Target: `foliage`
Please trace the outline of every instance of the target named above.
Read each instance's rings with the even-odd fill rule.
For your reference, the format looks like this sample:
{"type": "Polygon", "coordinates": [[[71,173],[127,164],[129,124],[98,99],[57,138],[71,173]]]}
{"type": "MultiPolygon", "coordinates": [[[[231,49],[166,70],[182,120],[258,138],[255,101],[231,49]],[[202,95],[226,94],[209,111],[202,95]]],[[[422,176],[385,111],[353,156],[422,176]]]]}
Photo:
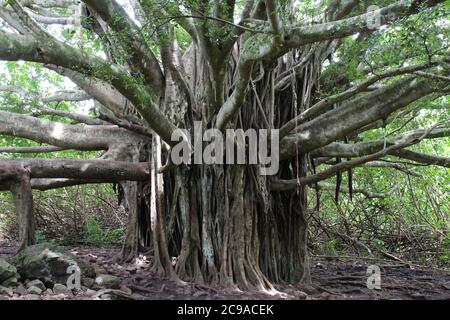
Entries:
{"type": "Polygon", "coordinates": [[[94,217],[88,217],[85,224],[86,228],[84,235],[84,243],[94,246],[99,247],[104,247],[113,244],[119,244],[122,238],[123,234],[122,230],[109,228],[103,229],[99,221],[94,217]]]}
{"type": "MultiPolygon", "coordinates": [[[[37,219],[37,227],[35,235],[37,243],[48,242],[56,244],[69,245],[118,246],[123,236],[126,218],[123,208],[115,204],[116,200],[109,185],[104,186],[93,186],[71,187],[60,190],[52,190],[44,192],[35,192],[35,208],[37,219]]],[[[0,192],[0,241],[12,241],[17,240],[17,222],[10,194],[0,192]]]]}

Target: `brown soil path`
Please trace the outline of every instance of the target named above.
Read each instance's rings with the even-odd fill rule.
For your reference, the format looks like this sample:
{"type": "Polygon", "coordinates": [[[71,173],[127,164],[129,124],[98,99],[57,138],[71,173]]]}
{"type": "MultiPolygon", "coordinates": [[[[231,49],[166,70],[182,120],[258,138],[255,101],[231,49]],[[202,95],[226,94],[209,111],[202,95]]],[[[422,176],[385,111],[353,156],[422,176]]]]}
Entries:
{"type": "MultiPolygon", "coordinates": [[[[72,252],[93,264],[98,274],[110,274],[122,278],[121,290],[131,293],[135,299],[238,299],[242,300],[253,299],[308,299],[312,300],[323,299],[441,299],[450,300],[450,272],[426,268],[414,268],[410,266],[384,262],[377,264],[381,270],[381,290],[371,290],[367,288],[367,267],[376,262],[359,259],[341,259],[317,257],[311,259],[311,269],[313,284],[309,286],[298,287],[290,286],[277,286],[278,292],[269,293],[255,292],[243,292],[230,288],[211,288],[188,283],[181,285],[177,283],[157,278],[151,268],[151,257],[141,256],[135,263],[125,264],[118,264],[114,262],[114,258],[118,251],[113,249],[81,248],[66,248],[72,252]]],[[[0,246],[0,258],[8,259],[15,252],[15,248],[8,246],[0,246]]],[[[83,291],[74,295],[71,299],[90,299],[87,293],[83,291]]],[[[94,290],[100,290],[100,287],[93,287],[94,290]]]]}

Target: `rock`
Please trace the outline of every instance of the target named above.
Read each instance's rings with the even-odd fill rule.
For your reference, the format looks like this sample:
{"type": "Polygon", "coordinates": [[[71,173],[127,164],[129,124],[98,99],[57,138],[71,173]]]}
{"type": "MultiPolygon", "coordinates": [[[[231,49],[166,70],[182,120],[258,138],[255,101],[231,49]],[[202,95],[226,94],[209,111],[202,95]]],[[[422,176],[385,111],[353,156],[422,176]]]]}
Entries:
{"type": "Polygon", "coordinates": [[[443,284],[444,289],[445,288],[449,290],[450,290],[450,281],[449,281],[443,284]]]}
{"type": "Polygon", "coordinates": [[[71,290],[70,290],[65,286],[61,284],[57,283],[56,283],[53,288],[53,293],[56,295],[63,294],[67,295],[71,294],[71,290]]]}
{"type": "Polygon", "coordinates": [[[43,292],[42,291],[40,288],[33,286],[32,286],[27,289],[27,290],[29,294],[34,294],[39,295],[43,292]]]}
{"type": "Polygon", "coordinates": [[[297,291],[295,295],[298,300],[306,300],[308,298],[308,294],[304,292],[300,291],[297,291]]]}
{"type": "Polygon", "coordinates": [[[194,292],[192,295],[193,297],[198,298],[204,296],[208,296],[208,293],[207,292],[197,291],[198,292],[194,292]]]}
{"type": "Polygon", "coordinates": [[[131,295],[132,294],[132,290],[126,286],[120,286],[119,290],[120,290],[127,293],[131,295]]]}
{"type": "Polygon", "coordinates": [[[95,283],[94,279],[85,277],[84,276],[81,280],[81,284],[85,286],[86,287],[91,288],[94,284],[95,283]]]}
{"type": "Polygon", "coordinates": [[[413,293],[410,295],[413,300],[428,300],[426,296],[424,294],[418,293],[413,293]]]}
{"type": "Polygon", "coordinates": [[[43,282],[37,279],[32,281],[31,281],[26,284],[26,287],[29,288],[33,286],[34,286],[42,290],[43,291],[47,290],[46,289],[46,287],[43,282]]]}
{"type": "Polygon", "coordinates": [[[115,276],[111,275],[103,274],[105,275],[100,275],[95,279],[95,283],[100,286],[108,288],[116,289],[120,287],[121,281],[121,279],[115,276]]]}
{"type": "Polygon", "coordinates": [[[13,289],[6,287],[0,286],[0,295],[4,295],[12,297],[14,292],[13,289]]]}
{"type": "Polygon", "coordinates": [[[128,266],[125,270],[129,272],[131,274],[135,274],[137,270],[138,269],[134,266],[128,266]]]}
{"type": "Polygon", "coordinates": [[[44,294],[49,295],[53,295],[54,294],[53,290],[49,288],[50,289],[46,289],[44,292],[44,294]]]}
{"type": "Polygon", "coordinates": [[[131,295],[125,292],[119,290],[109,289],[105,289],[97,292],[93,297],[94,299],[101,300],[135,300],[135,298],[131,295]]]}
{"type": "Polygon", "coordinates": [[[0,301],[9,300],[7,297],[0,294],[0,301]]]}
{"type": "Polygon", "coordinates": [[[89,297],[90,297],[94,296],[97,292],[97,291],[89,289],[87,290],[86,290],[84,294],[89,297]]]}
{"type": "Polygon", "coordinates": [[[20,295],[24,295],[28,294],[28,292],[25,287],[21,284],[20,284],[14,289],[14,293],[16,293],[20,295]]]}
{"type": "Polygon", "coordinates": [[[21,278],[20,277],[18,273],[16,268],[11,264],[0,258],[0,283],[4,286],[10,286],[12,282],[13,283],[17,283],[17,279],[21,278]],[[16,279],[14,280],[16,281],[12,280],[11,279],[16,279]]]}
{"type": "Polygon", "coordinates": [[[91,265],[79,259],[72,254],[64,251],[62,248],[51,244],[43,243],[27,247],[11,259],[11,263],[17,268],[17,272],[21,275],[23,279],[28,279],[32,280],[39,279],[48,287],[52,287],[56,283],[66,284],[68,277],[72,274],[68,273],[68,266],[78,266],[81,271],[81,277],[86,277],[95,278],[95,271],[91,265]]]}
{"type": "Polygon", "coordinates": [[[15,287],[19,285],[18,278],[13,277],[11,278],[10,278],[2,283],[3,286],[8,287],[15,287]]]}
{"type": "Polygon", "coordinates": [[[41,300],[40,296],[36,294],[29,294],[22,297],[25,300],[41,300]]]}
{"type": "Polygon", "coordinates": [[[61,293],[61,294],[54,295],[53,298],[56,300],[63,300],[68,296],[66,295],[61,293]]]}

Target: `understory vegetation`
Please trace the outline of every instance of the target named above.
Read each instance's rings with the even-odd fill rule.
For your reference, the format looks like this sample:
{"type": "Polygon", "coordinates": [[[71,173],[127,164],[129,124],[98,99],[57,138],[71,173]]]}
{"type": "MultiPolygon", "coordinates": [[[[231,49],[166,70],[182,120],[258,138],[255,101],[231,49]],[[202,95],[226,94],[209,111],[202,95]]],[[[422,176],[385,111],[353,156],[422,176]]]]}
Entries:
{"type": "MultiPolygon", "coordinates": [[[[356,193],[351,200],[348,193],[343,193],[339,202],[335,201],[335,190],[324,190],[320,192],[320,202],[319,211],[315,212],[316,202],[311,205],[309,218],[309,249],[311,254],[330,257],[349,256],[388,259],[450,269],[450,235],[448,231],[448,212],[450,212],[450,179],[446,169],[421,166],[413,168],[414,176],[393,170],[388,172],[374,168],[359,169],[356,174],[368,184],[364,186],[356,186],[374,194],[365,195],[356,193]]],[[[119,205],[111,185],[69,187],[57,191],[35,192],[35,202],[37,218],[36,241],[54,243],[60,245],[115,248],[120,247],[124,238],[127,217],[123,206],[119,205]]],[[[13,244],[18,241],[17,221],[11,196],[7,194],[0,194],[0,241],[13,244]]],[[[438,148],[443,146],[436,145],[428,147],[438,148]]],[[[342,185],[347,184],[346,177],[342,185]]]]}
{"type": "MultiPolygon", "coordinates": [[[[119,205],[110,185],[103,185],[99,186],[83,186],[71,187],[55,191],[35,193],[35,206],[37,222],[36,233],[36,243],[47,242],[63,245],[105,247],[119,247],[123,240],[127,217],[124,209],[119,205]]],[[[0,194],[0,240],[12,244],[18,240],[18,223],[11,197],[6,194],[0,194]]]]}

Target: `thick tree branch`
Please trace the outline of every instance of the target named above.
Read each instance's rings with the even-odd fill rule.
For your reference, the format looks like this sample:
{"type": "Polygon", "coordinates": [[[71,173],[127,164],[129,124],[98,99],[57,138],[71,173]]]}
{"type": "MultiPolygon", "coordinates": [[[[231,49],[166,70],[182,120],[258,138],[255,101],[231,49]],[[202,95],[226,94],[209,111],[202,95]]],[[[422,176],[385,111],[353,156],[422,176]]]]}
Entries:
{"type": "Polygon", "coordinates": [[[297,48],[309,43],[319,42],[326,40],[342,38],[357,33],[373,31],[369,23],[374,15],[380,16],[380,25],[385,25],[394,21],[402,17],[416,13],[419,9],[421,5],[430,7],[445,1],[443,0],[404,0],[398,1],[393,4],[371,12],[349,18],[326,23],[307,26],[302,26],[293,28],[287,31],[286,35],[284,40],[287,48],[297,48]]]}
{"type": "Polygon", "coordinates": [[[414,77],[408,77],[375,91],[356,98],[345,103],[338,108],[327,112],[317,117],[312,120],[297,127],[296,134],[289,135],[282,139],[280,143],[280,156],[282,160],[293,156],[299,152],[303,154],[327,145],[350,134],[354,131],[378,120],[387,118],[390,114],[431,93],[446,85],[445,83],[434,83],[428,80],[418,79],[414,77]]]}
{"type": "MultiPolygon", "coordinates": [[[[297,126],[301,124],[309,118],[313,118],[334,104],[347,100],[364,91],[373,84],[381,80],[391,77],[402,75],[429,68],[439,63],[440,62],[431,62],[428,63],[417,65],[402,67],[386,71],[373,76],[350,88],[343,92],[323,99],[302,113],[285,124],[280,130],[280,137],[282,138],[297,126]]],[[[446,58],[441,62],[449,62],[450,59],[446,58]]]]}
{"type": "Polygon", "coordinates": [[[245,42],[242,56],[239,65],[239,72],[235,90],[218,112],[216,123],[216,128],[223,129],[237,111],[242,104],[251,74],[251,68],[254,62],[260,60],[272,60],[283,55],[288,49],[304,46],[305,44],[340,38],[360,32],[369,30],[369,25],[367,22],[372,15],[377,14],[381,15],[381,21],[382,25],[393,21],[401,17],[415,13],[420,3],[431,6],[443,1],[437,0],[435,1],[399,1],[394,4],[376,11],[355,17],[322,24],[294,28],[285,31],[283,42],[277,41],[277,35],[263,34],[264,35],[257,34],[252,36],[245,42]]]}
{"type": "MultiPolygon", "coordinates": [[[[404,134],[391,140],[378,140],[365,142],[361,142],[354,144],[334,143],[311,152],[314,157],[318,157],[322,156],[329,157],[346,157],[348,158],[361,156],[376,152],[387,146],[395,144],[395,142],[400,140],[407,135],[417,137],[423,134],[425,130],[421,129],[419,130],[411,131],[404,134]]],[[[391,155],[425,164],[442,166],[445,167],[450,167],[450,158],[448,158],[425,154],[405,149],[389,152],[389,155],[391,155]]],[[[429,132],[425,139],[441,138],[450,136],[450,128],[445,128],[443,129],[434,129],[429,132]]]]}
{"type": "Polygon", "coordinates": [[[81,114],[68,112],[60,110],[49,108],[43,105],[39,105],[38,110],[32,113],[32,116],[51,115],[63,117],[73,120],[77,123],[83,123],[89,125],[107,125],[108,123],[99,119],[93,118],[92,117],[81,114]]]}
{"type": "Polygon", "coordinates": [[[404,149],[402,150],[395,151],[389,154],[393,155],[397,157],[414,161],[418,163],[430,165],[434,165],[439,166],[450,168],[450,158],[448,158],[432,155],[422,153],[413,151],[411,150],[404,149]]]}
{"type": "Polygon", "coordinates": [[[43,94],[41,93],[37,94],[33,92],[29,92],[21,87],[11,86],[4,86],[0,85],[0,92],[4,92],[13,93],[17,94],[28,101],[37,99],[45,103],[65,101],[72,102],[77,102],[84,101],[92,99],[92,97],[86,93],[82,91],[74,90],[63,90],[48,94],[43,94]]]}
{"type": "Polygon", "coordinates": [[[30,147],[0,147],[0,153],[46,153],[63,151],[69,149],[59,147],[51,146],[34,146],[30,147]]]}
{"type": "Polygon", "coordinates": [[[31,11],[29,13],[30,15],[36,22],[47,25],[75,25],[77,22],[77,18],[70,16],[46,16],[35,13],[31,11]]]}
{"type": "Polygon", "coordinates": [[[130,101],[109,84],[96,78],[90,78],[78,72],[65,68],[52,65],[46,65],[45,67],[56,72],[61,75],[67,77],[71,80],[93,98],[97,100],[98,102],[111,111],[117,116],[120,116],[128,106],[134,107],[130,101]]]}
{"type": "Polygon", "coordinates": [[[414,135],[416,134],[405,135],[401,140],[394,144],[375,153],[356,159],[342,162],[324,170],[316,174],[296,179],[284,180],[273,180],[271,186],[273,190],[281,191],[286,190],[294,189],[301,186],[318,182],[334,176],[337,172],[341,172],[374,160],[381,158],[390,153],[418,143],[430,133],[431,129],[428,129],[419,136],[414,135]]]}
{"type": "Polygon", "coordinates": [[[137,125],[128,121],[113,117],[105,114],[101,114],[98,118],[102,120],[113,124],[118,126],[119,127],[129,130],[141,135],[149,137],[153,137],[155,135],[153,131],[149,128],[143,126],[137,125]]]}
{"type": "Polygon", "coordinates": [[[365,167],[385,168],[391,168],[402,172],[408,175],[414,176],[416,177],[420,177],[420,175],[414,172],[409,169],[404,165],[399,163],[394,163],[382,161],[371,161],[364,164],[365,167]]]}
{"type": "Polygon", "coordinates": [[[76,6],[78,2],[77,0],[20,0],[21,4],[26,7],[37,6],[44,8],[64,8],[76,6]]]}
{"type": "Polygon", "coordinates": [[[273,0],[265,0],[266,6],[267,15],[272,28],[273,33],[277,36],[281,37],[282,28],[280,19],[278,15],[277,6],[277,1],[273,0]]]}
{"type": "Polygon", "coordinates": [[[113,126],[89,126],[69,125],[36,118],[24,115],[0,111],[0,134],[26,138],[37,142],[46,143],[55,146],[65,148],[70,148],[80,150],[106,150],[118,144],[128,143],[133,140],[137,141],[144,140],[145,138],[123,129],[113,126]]]}
{"type": "Polygon", "coordinates": [[[0,59],[13,61],[24,60],[56,65],[80,72],[92,77],[97,77],[111,83],[113,86],[129,99],[151,126],[154,131],[168,144],[174,144],[171,140],[172,133],[177,129],[164,115],[155,104],[151,95],[123,68],[93,56],[88,56],[83,52],[75,48],[54,39],[42,41],[26,36],[22,36],[5,33],[0,30],[0,59]]]}
{"type": "Polygon", "coordinates": [[[29,172],[31,178],[61,178],[80,179],[101,180],[107,182],[116,182],[129,180],[138,181],[148,180],[150,176],[150,171],[147,163],[136,163],[119,161],[101,160],[76,160],[54,159],[0,159],[0,181],[12,178],[7,173],[17,168],[26,168],[29,172]],[[6,173],[2,175],[2,171],[6,173]]]}
{"type": "Polygon", "coordinates": [[[116,0],[83,0],[89,7],[97,12],[100,16],[111,28],[115,32],[114,36],[118,38],[122,47],[127,55],[126,59],[129,61],[130,65],[134,71],[142,73],[145,79],[150,85],[157,95],[162,95],[164,86],[164,77],[158,61],[153,53],[147,45],[145,40],[136,24],[128,15],[122,6],[118,4],[116,0]]]}

